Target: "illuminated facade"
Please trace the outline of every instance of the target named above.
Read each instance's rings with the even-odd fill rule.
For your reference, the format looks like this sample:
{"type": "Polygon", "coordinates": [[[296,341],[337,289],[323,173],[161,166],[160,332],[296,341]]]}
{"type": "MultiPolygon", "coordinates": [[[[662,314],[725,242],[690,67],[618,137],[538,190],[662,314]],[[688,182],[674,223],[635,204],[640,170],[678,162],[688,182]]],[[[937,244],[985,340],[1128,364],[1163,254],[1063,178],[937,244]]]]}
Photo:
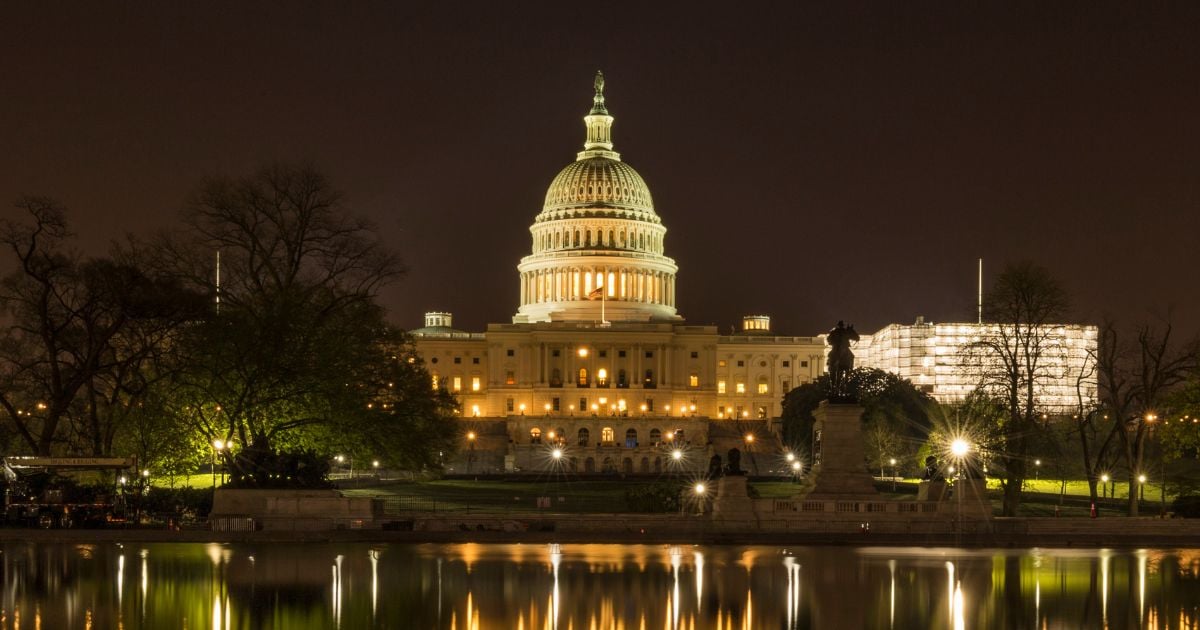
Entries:
{"type": "Polygon", "coordinates": [[[768,427],[780,415],[783,392],[816,378],[825,369],[822,338],[781,336],[771,332],[769,316],[747,316],[740,332],[721,336],[715,326],[687,324],[676,311],[675,278],[679,268],[665,253],[665,229],[644,179],[612,150],[612,118],[605,104],[602,78],[598,75],[592,108],[584,119],[587,133],[583,151],[552,180],[542,209],[531,226],[532,252],[519,263],[519,307],[511,323],[490,324],[483,333],[454,330],[450,313],[427,313],[425,327],[411,331],[437,386],[455,391],[462,403],[464,420],[472,427],[466,465],[457,461],[454,471],[545,470],[553,465],[547,454],[562,445],[562,466],[582,472],[654,473],[672,467],[701,471],[714,451],[723,455],[735,445],[749,451],[742,464],[766,473],[752,453],[755,449],[777,453],[780,445],[768,427]],[[747,450],[745,432],[752,431],[762,443],[747,450]],[[682,462],[671,454],[684,449],[682,462]]]}
{"type": "MultiPolygon", "coordinates": [[[[972,345],[982,341],[1000,342],[1001,328],[994,324],[960,323],[931,323],[919,317],[913,325],[892,324],[871,335],[862,335],[854,350],[858,365],[886,370],[907,379],[942,403],[958,402],[988,380],[986,375],[996,373],[996,359],[986,352],[972,350],[972,345]]],[[[1085,404],[1095,403],[1097,395],[1097,377],[1093,368],[1099,331],[1096,326],[1051,325],[1038,335],[1040,352],[1035,387],[1039,407],[1049,413],[1065,413],[1076,409],[1081,395],[1085,404]]]]}

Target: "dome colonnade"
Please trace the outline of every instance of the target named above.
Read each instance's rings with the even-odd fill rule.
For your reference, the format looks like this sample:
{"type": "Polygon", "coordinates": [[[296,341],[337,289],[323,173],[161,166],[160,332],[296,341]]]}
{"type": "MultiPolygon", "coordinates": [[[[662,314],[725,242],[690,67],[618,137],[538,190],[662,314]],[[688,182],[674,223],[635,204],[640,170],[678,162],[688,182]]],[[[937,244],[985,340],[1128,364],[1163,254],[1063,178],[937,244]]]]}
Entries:
{"type": "Polygon", "coordinates": [[[611,128],[613,120],[605,106],[603,75],[597,74],[592,109],[584,119],[588,131],[583,151],[555,177],[548,189],[543,208],[531,226],[532,252],[517,265],[520,273],[520,307],[513,322],[578,321],[601,322],[601,300],[605,301],[603,318],[615,321],[676,321],[675,277],[678,269],[673,260],[663,254],[666,229],[655,211],[649,188],[639,174],[613,151],[611,128]]]}

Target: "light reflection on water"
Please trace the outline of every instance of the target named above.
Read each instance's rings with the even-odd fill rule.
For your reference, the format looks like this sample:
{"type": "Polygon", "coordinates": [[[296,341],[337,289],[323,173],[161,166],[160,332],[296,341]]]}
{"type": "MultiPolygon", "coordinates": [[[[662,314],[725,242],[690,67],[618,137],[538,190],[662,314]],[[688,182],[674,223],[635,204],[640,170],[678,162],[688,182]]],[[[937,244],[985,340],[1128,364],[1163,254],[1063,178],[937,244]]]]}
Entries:
{"type": "Polygon", "coordinates": [[[661,546],[627,545],[181,544],[5,544],[0,551],[3,574],[0,628],[96,628],[406,628],[591,630],[803,628],[1187,628],[1200,626],[1200,550],[974,550],[909,548],[661,546]]]}

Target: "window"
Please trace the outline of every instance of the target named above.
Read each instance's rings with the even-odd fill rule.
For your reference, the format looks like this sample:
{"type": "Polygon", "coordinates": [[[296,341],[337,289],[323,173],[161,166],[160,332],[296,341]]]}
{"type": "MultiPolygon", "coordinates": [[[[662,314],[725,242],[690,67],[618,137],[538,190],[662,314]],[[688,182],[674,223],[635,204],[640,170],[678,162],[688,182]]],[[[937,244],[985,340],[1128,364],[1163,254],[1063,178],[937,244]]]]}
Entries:
{"type": "Polygon", "coordinates": [[[744,360],[738,360],[737,363],[737,367],[744,367],[745,363],[744,360]]]}
{"type": "Polygon", "coordinates": [[[625,369],[619,369],[617,377],[617,388],[628,388],[627,374],[625,369]]]}
{"type": "Polygon", "coordinates": [[[541,442],[541,430],[537,427],[533,427],[530,431],[530,443],[537,444],[541,442]]]}
{"type": "MultiPolygon", "coordinates": [[[[553,397],[552,400],[552,410],[556,412],[561,411],[561,402],[559,397],[553,397]]],[[[561,430],[560,433],[561,435],[561,430]]]]}
{"type": "Polygon", "coordinates": [[[693,388],[699,387],[699,379],[698,374],[693,373],[689,375],[689,386],[693,388]]]}
{"type": "Polygon", "coordinates": [[[608,385],[607,379],[608,375],[607,370],[603,368],[598,369],[596,374],[598,387],[607,387],[608,385]]]}
{"type": "Polygon", "coordinates": [[[800,366],[803,367],[808,367],[808,363],[810,363],[806,360],[802,361],[801,360],[800,366]]]}
{"type": "Polygon", "coordinates": [[[432,359],[431,357],[431,363],[436,364],[438,363],[438,359],[437,357],[433,357],[432,359]]]}
{"type": "Polygon", "coordinates": [[[717,390],[719,394],[726,394],[726,383],[723,379],[717,382],[717,390]]]}
{"type": "Polygon", "coordinates": [[[515,403],[514,398],[506,398],[506,411],[510,413],[514,411],[515,407],[515,403]]]}
{"type": "Polygon", "coordinates": [[[719,365],[717,366],[722,368],[727,367],[727,361],[725,360],[719,360],[718,364],[719,365]]]}
{"type": "Polygon", "coordinates": [[[645,351],[645,355],[644,353],[645,358],[653,358],[654,354],[653,351],[645,351]]]}
{"type": "Polygon", "coordinates": [[[508,385],[512,385],[515,384],[515,373],[512,371],[506,371],[505,383],[508,385]]]}
{"type": "Polygon", "coordinates": [[[551,372],[550,383],[549,383],[551,387],[562,387],[563,382],[562,379],[562,371],[558,368],[553,368],[551,372]]]}
{"type": "Polygon", "coordinates": [[[757,410],[757,417],[760,419],[767,419],[767,410],[765,406],[759,406],[757,410]]]}
{"type": "Polygon", "coordinates": [[[791,390],[790,380],[784,379],[782,382],[782,391],[785,393],[790,392],[791,390]]]}
{"type": "Polygon", "coordinates": [[[597,355],[601,358],[606,358],[607,356],[607,351],[605,350],[599,350],[597,355]]]}
{"type": "Polygon", "coordinates": [[[649,369],[645,371],[645,374],[643,384],[643,388],[656,388],[656,383],[654,377],[654,371],[649,369]]]}
{"type": "Polygon", "coordinates": [[[588,398],[579,398],[579,408],[580,412],[585,412],[588,408],[588,398]]]}
{"type": "Polygon", "coordinates": [[[480,377],[472,377],[471,389],[476,392],[480,390],[481,385],[480,381],[480,377]]]}
{"type": "Polygon", "coordinates": [[[461,364],[461,357],[454,357],[453,359],[453,363],[456,364],[461,364]]]}
{"type": "Polygon", "coordinates": [[[479,357],[473,357],[472,360],[472,364],[478,365],[480,362],[480,361],[479,357]]]}
{"type": "Polygon", "coordinates": [[[645,402],[647,411],[652,412],[654,411],[654,398],[648,398],[645,402]]]}
{"type": "Polygon", "coordinates": [[[560,357],[561,353],[559,349],[553,349],[551,352],[552,357],[560,357]]]}
{"type": "Polygon", "coordinates": [[[634,448],[638,446],[637,437],[637,433],[636,429],[631,428],[627,429],[625,437],[625,446],[628,448],[634,448]]]}
{"type": "Polygon", "coordinates": [[[462,381],[461,377],[455,376],[452,381],[453,385],[452,386],[452,390],[456,392],[461,391],[462,381]]]}
{"type": "Polygon", "coordinates": [[[601,442],[604,444],[611,444],[615,441],[614,434],[612,427],[603,427],[601,433],[601,442]]]}
{"type": "Polygon", "coordinates": [[[740,394],[744,394],[746,390],[745,389],[745,383],[741,382],[737,382],[739,383],[736,383],[736,393],[740,394]]]}
{"type": "Polygon", "coordinates": [[[506,349],[506,356],[511,357],[515,356],[515,351],[512,349],[506,349]]]}
{"type": "Polygon", "coordinates": [[[768,383],[758,383],[757,388],[757,394],[768,394],[768,383]]]}
{"type": "Polygon", "coordinates": [[[652,443],[656,443],[661,441],[661,431],[655,427],[650,430],[649,436],[652,443]]]}
{"type": "Polygon", "coordinates": [[[627,357],[626,356],[626,351],[624,350],[619,350],[618,353],[618,357],[623,358],[627,357]]]}
{"type": "Polygon", "coordinates": [[[699,354],[697,351],[691,351],[690,356],[693,359],[697,359],[699,354]]]}
{"type": "Polygon", "coordinates": [[[736,415],[739,417],[745,417],[746,413],[742,405],[738,405],[736,408],[736,415]]]}
{"type": "Polygon", "coordinates": [[[790,360],[783,360],[782,363],[782,367],[786,367],[784,368],[790,367],[790,360]]]}
{"type": "Polygon", "coordinates": [[[579,446],[588,446],[590,434],[587,428],[580,428],[577,434],[579,446]]]}
{"type": "Polygon", "coordinates": [[[439,389],[439,377],[437,374],[433,374],[432,377],[432,388],[435,390],[439,389]]]}
{"type": "Polygon", "coordinates": [[[577,387],[588,387],[589,383],[588,372],[586,368],[580,368],[577,377],[577,387]]]}

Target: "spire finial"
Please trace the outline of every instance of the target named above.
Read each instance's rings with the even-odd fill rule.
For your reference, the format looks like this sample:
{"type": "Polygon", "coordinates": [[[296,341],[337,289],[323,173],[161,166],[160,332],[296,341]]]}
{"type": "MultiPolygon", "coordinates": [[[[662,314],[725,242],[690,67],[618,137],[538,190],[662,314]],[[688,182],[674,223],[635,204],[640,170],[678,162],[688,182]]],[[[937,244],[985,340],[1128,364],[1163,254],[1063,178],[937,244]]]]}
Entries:
{"type": "Polygon", "coordinates": [[[605,80],[602,72],[597,70],[594,81],[595,94],[593,99],[594,103],[592,108],[589,114],[608,114],[605,105],[605,99],[604,94],[605,80]]]}

